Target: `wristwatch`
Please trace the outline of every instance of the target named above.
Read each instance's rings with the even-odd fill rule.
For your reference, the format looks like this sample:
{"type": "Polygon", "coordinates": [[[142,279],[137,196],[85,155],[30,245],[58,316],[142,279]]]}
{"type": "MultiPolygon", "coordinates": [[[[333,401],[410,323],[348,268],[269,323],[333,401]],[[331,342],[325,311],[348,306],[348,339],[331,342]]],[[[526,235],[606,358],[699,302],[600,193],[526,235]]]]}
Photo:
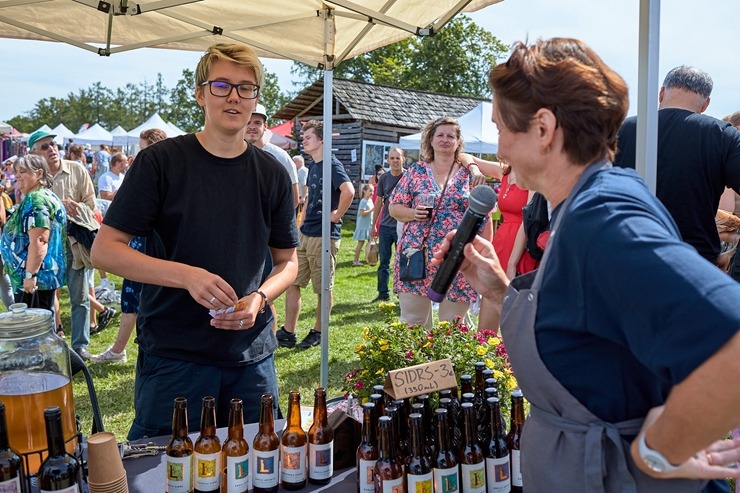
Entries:
{"type": "Polygon", "coordinates": [[[30,279],[35,278],[37,277],[37,273],[31,273],[26,271],[25,274],[25,279],[30,279]]]}
{"type": "Polygon", "coordinates": [[[676,466],[672,464],[659,452],[649,448],[646,443],[645,437],[645,433],[643,430],[638,437],[638,450],[641,458],[647,467],[653,471],[660,473],[665,473],[674,471],[680,468],[682,465],[676,466]]]}

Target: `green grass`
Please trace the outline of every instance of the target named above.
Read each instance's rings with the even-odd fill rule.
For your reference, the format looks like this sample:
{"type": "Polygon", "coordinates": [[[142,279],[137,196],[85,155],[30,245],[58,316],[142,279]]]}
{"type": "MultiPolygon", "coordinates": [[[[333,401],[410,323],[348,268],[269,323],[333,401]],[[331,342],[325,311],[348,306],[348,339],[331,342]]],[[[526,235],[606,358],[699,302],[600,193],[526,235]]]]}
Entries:
{"type": "MultiPolygon", "coordinates": [[[[378,307],[370,301],[376,296],[377,268],[368,266],[354,267],[352,263],[356,243],[352,238],[354,222],[346,222],[343,228],[343,240],[338,254],[334,293],[334,305],[329,324],[328,397],[340,396],[344,374],[358,364],[353,350],[362,337],[362,328],[367,325],[385,321],[378,307]]],[[[114,432],[120,442],[125,439],[134,416],[133,403],[134,377],[138,348],[132,338],[127,347],[128,363],[88,363],[93,376],[106,430],[114,432]]],[[[279,348],[275,354],[280,397],[280,406],[284,413],[287,409],[287,398],[290,390],[298,389],[303,397],[303,405],[310,405],[313,401],[313,389],[320,385],[320,346],[305,350],[279,348]]],[[[81,417],[83,433],[88,434],[91,429],[91,411],[84,378],[79,374],[74,377],[75,412],[81,417]]],[[[297,330],[299,341],[313,325],[316,314],[316,298],[310,285],[307,289],[302,290],[303,302],[297,330]]],[[[89,349],[92,354],[102,352],[115,341],[120,317],[116,318],[106,330],[92,336],[89,349]]],[[[70,325],[68,298],[65,291],[60,302],[63,322],[67,333],[66,340],[69,344],[70,325]]],[[[280,326],[284,319],[284,295],[275,302],[280,326]]],[[[121,286],[121,278],[109,275],[119,290],[121,286]]]]}

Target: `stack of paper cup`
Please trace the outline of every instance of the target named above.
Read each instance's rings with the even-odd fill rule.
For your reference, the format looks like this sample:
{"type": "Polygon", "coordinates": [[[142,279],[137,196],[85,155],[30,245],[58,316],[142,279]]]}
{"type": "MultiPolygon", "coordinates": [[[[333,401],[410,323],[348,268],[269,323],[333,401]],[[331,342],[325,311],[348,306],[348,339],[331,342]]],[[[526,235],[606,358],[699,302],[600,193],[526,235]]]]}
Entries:
{"type": "Polygon", "coordinates": [[[102,432],[92,435],[88,440],[88,485],[90,493],[128,493],[128,488],[126,474],[122,461],[116,439],[114,434],[109,432],[102,432]]]}

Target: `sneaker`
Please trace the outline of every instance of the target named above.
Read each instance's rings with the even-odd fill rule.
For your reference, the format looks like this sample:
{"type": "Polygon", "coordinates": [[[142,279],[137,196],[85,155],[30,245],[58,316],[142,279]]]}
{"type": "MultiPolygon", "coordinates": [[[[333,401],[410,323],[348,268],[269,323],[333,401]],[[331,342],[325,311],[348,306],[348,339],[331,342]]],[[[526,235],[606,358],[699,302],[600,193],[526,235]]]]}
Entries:
{"type": "Polygon", "coordinates": [[[93,357],[91,353],[85,348],[83,347],[84,348],[79,348],[75,349],[75,351],[84,361],[88,361],[92,359],[93,357]]]}
{"type": "Polygon", "coordinates": [[[290,348],[294,347],[297,341],[296,334],[289,332],[282,326],[276,333],[277,341],[278,339],[279,346],[284,347],[290,348]]]}
{"type": "Polygon", "coordinates": [[[321,332],[316,331],[313,329],[311,329],[304,339],[297,346],[297,348],[302,349],[306,349],[315,346],[319,345],[321,341],[321,332]]]}
{"type": "Polygon", "coordinates": [[[374,303],[386,301],[390,301],[390,297],[389,294],[385,293],[386,294],[380,294],[375,298],[371,301],[374,303]]]}
{"type": "Polygon", "coordinates": [[[121,353],[117,353],[113,351],[111,346],[102,353],[92,356],[92,360],[96,362],[126,362],[127,358],[125,348],[121,353]]]}
{"type": "Polygon", "coordinates": [[[110,323],[117,313],[115,309],[108,307],[98,316],[98,324],[92,331],[91,329],[91,334],[97,333],[105,329],[110,323]]]}
{"type": "Polygon", "coordinates": [[[361,266],[363,265],[362,262],[358,261],[353,261],[352,265],[355,266],[361,266]]]}

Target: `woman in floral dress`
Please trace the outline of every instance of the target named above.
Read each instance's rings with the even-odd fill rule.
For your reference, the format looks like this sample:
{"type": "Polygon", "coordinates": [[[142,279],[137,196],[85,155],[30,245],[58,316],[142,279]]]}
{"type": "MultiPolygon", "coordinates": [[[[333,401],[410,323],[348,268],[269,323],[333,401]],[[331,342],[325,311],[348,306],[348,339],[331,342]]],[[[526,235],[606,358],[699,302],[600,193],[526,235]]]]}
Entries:
{"type": "MultiPolygon", "coordinates": [[[[443,239],[446,233],[458,227],[468,206],[468,199],[471,189],[472,175],[460,160],[463,144],[459,124],[454,118],[444,117],[427,124],[422,133],[421,154],[422,160],[410,166],[395,188],[390,198],[389,212],[397,220],[405,223],[397,244],[397,253],[394,264],[394,289],[398,293],[402,322],[432,326],[432,305],[426,294],[438,269],[430,263],[431,256],[443,239]],[[423,245],[427,247],[426,278],[416,281],[401,281],[399,275],[399,257],[410,249],[421,249],[423,245]],[[431,214],[419,203],[418,197],[422,194],[435,194],[435,206],[431,214]]],[[[439,319],[449,321],[464,317],[470,304],[476,299],[477,294],[461,275],[457,275],[439,309],[439,319]]],[[[486,238],[491,238],[491,222],[486,220],[481,233],[486,238]]]]}

